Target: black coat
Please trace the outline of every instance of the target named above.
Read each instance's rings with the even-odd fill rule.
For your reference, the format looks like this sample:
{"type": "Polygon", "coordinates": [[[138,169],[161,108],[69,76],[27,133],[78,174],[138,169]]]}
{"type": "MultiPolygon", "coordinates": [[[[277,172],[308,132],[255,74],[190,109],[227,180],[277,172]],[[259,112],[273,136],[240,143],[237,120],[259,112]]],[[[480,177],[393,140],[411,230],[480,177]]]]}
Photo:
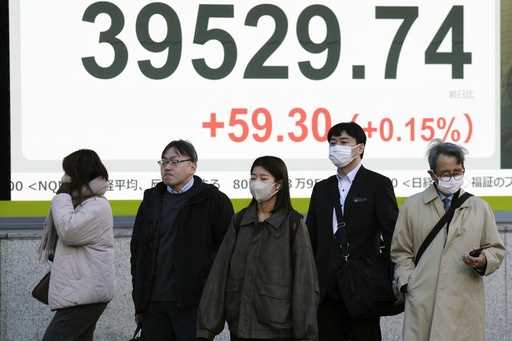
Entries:
{"type": "MultiPolygon", "coordinates": [[[[178,307],[198,305],[201,296],[202,290],[217,251],[223,239],[234,213],[231,202],[228,197],[214,186],[202,182],[200,178],[195,176],[194,181],[200,183],[198,191],[190,198],[180,210],[175,220],[176,236],[174,250],[174,260],[176,283],[176,303],[178,307]]],[[[158,220],[166,187],[162,182],[154,187],[145,191],[143,200],[139,207],[135,222],[130,246],[131,254],[131,269],[133,290],[132,295],[134,301],[136,314],[143,313],[150,302],[152,293],[159,243],[158,220]]]]}
{"type": "MultiPolygon", "coordinates": [[[[361,166],[356,175],[346,198],[344,208],[344,220],[347,225],[351,257],[371,257],[377,254],[380,236],[384,239],[385,249],[385,254],[389,258],[390,245],[398,213],[398,209],[392,184],[389,178],[367,169],[361,166]]],[[[335,200],[339,200],[337,191],[338,181],[337,176],[332,176],[317,183],[313,190],[306,222],[310,235],[319,277],[321,301],[325,299],[328,287],[336,273],[336,248],[333,230],[333,213],[335,200]]]]}

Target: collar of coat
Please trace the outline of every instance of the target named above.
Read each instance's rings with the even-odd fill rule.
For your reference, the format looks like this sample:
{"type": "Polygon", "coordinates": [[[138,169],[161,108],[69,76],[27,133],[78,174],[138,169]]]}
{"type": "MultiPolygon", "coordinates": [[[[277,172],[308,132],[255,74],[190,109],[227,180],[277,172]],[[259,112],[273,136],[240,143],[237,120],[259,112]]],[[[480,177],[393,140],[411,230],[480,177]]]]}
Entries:
{"type": "MultiPolygon", "coordinates": [[[[197,186],[198,188],[196,193],[192,195],[192,196],[187,202],[188,204],[192,204],[200,202],[207,199],[211,190],[217,190],[217,187],[209,184],[204,183],[200,177],[193,175],[194,182],[193,187],[189,190],[191,190],[197,186]]],[[[158,193],[162,196],[167,192],[167,186],[162,181],[156,185],[156,189],[158,193]]]]}
{"type": "MultiPolygon", "coordinates": [[[[443,207],[442,204],[441,199],[434,185],[432,183],[423,193],[423,198],[424,204],[428,204],[432,202],[437,198],[441,206],[439,207],[443,207]]],[[[468,201],[467,199],[460,207],[467,207],[469,206],[468,201]]],[[[461,195],[465,192],[462,188],[460,191],[460,195],[461,195]]],[[[444,212],[444,207],[443,210],[444,212]]]]}
{"type": "MultiPolygon", "coordinates": [[[[279,211],[272,213],[270,217],[265,220],[267,228],[269,226],[269,231],[276,237],[280,237],[281,231],[280,227],[284,220],[288,215],[288,211],[284,209],[279,210],[279,211]]],[[[255,224],[258,222],[257,215],[257,208],[254,204],[249,206],[245,212],[243,217],[240,223],[240,226],[250,225],[251,224],[255,224]]]]}

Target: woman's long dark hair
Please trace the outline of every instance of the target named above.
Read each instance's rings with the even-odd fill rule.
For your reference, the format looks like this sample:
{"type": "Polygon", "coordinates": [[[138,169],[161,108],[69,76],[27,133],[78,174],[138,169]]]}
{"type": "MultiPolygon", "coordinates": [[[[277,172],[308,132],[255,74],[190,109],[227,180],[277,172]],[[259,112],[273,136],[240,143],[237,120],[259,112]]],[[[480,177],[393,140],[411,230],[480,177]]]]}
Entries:
{"type": "Polygon", "coordinates": [[[63,159],[62,167],[65,173],[71,177],[71,191],[76,192],[81,196],[81,188],[88,185],[90,181],[98,177],[102,177],[106,180],[108,180],[108,173],[106,168],[95,151],[87,149],[80,149],[70,154],[63,159]]]}
{"type": "MultiPolygon", "coordinates": [[[[258,166],[263,168],[271,174],[275,179],[276,183],[280,183],[280,189],[276,196],[276,203],[273,212],[275,212],[281,209],[291,210],[292,209],[289,186],[289,181],[287,169],[286,165],[283,160],[277,157],[273,156],[263,156],[256,159],[253,163],[251,167],[251,175],[254,169],[254,168],[258,166]]],[[[250,205],[256,204],[256,200],[253,198],[250,205]]]]}

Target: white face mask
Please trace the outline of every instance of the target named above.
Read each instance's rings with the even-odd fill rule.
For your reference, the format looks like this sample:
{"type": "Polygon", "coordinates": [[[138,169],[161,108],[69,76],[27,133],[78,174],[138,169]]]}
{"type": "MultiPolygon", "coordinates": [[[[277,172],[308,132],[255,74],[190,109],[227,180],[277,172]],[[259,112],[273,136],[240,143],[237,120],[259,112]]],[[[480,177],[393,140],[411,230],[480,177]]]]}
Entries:
{"type": "Polygon", "coordinates": [[[455,180],[452,176],[449,181],[444,181],[438,178],[437,186],[438,190],[445,194],[451,194],[449,195],[456,193],[462,186],[464,182],[464,178],[463,177],[459,180],[455,180]]]}
{"type": "Polygon", "coordinates": [[[349,164],[353,160],[357,157],[353,155],[353,150],[355,146],[341,145],[329,145],[329,158],[334,165],[338,168],[342,168],[349,164]]]}
{"type": "Polygon", "coordinates": [[[274,190],[274,182],[269,182],[258,180],[250,180],[249,187],[250,187],[250,191],[252,195],[257,202],[263,202],[268,200],[274,196],[279,190],[274,190]]]}

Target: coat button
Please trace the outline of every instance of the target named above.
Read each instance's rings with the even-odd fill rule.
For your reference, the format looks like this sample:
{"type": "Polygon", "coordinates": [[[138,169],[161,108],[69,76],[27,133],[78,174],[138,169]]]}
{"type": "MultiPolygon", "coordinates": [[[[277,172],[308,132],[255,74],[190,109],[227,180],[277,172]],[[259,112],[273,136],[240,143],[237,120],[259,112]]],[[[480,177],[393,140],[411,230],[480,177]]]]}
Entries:
{"type": "Polygon", "coordinates": [[[338,223],[338,227],[341,228],[342,228],[346,227],[346,223],[343,221],[342,221],[338,223]]]}

